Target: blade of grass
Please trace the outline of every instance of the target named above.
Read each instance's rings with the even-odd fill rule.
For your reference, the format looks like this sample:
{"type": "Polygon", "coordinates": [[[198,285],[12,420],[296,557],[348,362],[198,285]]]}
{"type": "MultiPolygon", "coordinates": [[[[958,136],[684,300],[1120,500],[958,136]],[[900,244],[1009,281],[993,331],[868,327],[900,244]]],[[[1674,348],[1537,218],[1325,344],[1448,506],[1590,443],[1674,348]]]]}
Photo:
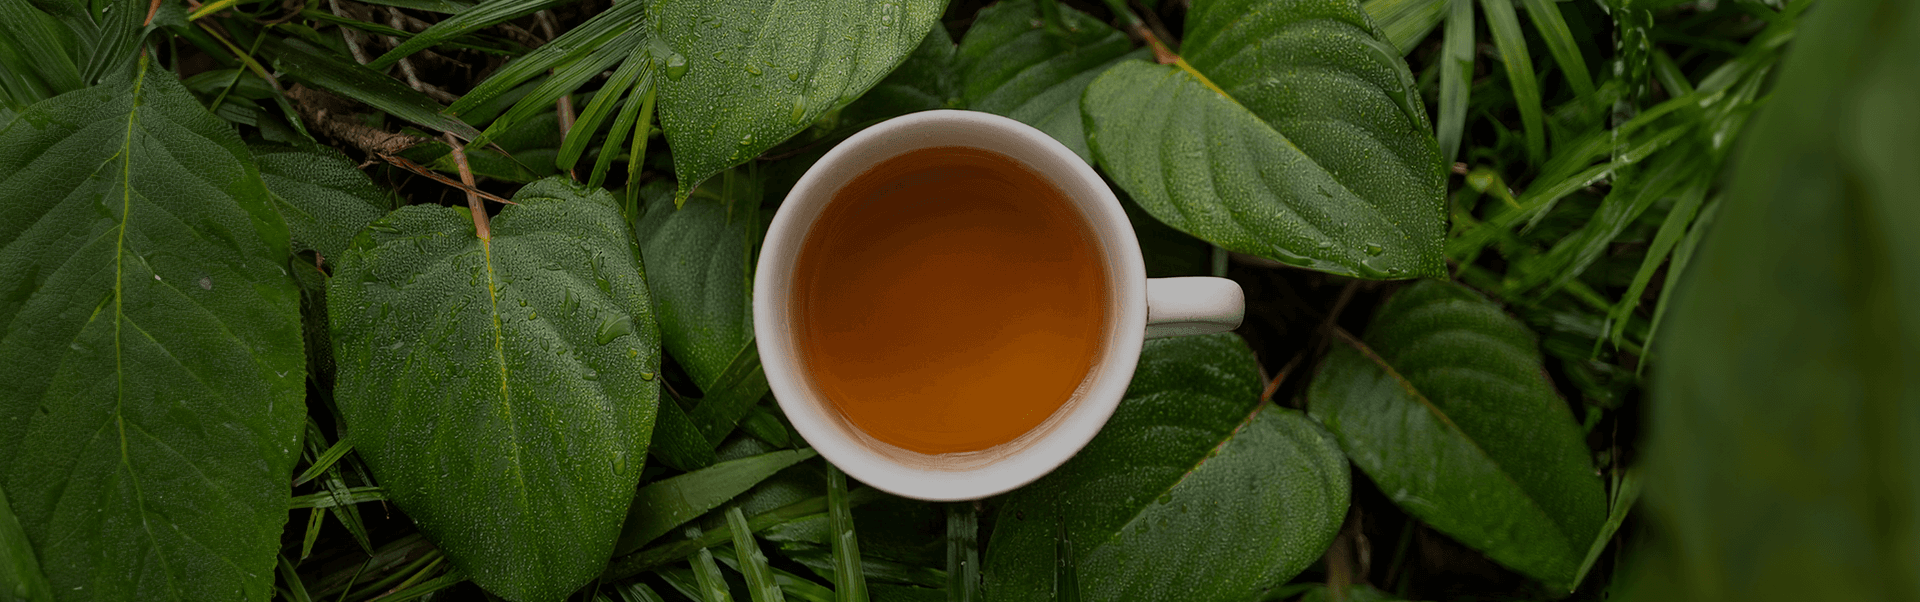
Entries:
{"type": "Polygon", "coordinates": [[[1545,156],[1546,147],[1542,101],[1531,58],[1513,6],[1509,0],[1481,0],[1487,23],[1501,58],[1513,92],[1515,102],[1521,115],[1529,163],[1540,164],[1545,156]]]}
{"type": "Polygon", "coordinates": [[[449,569],[447,573],[409,588],[376,598],[380,602],[402,602],[426,596],[435,592],[451,587],[467,580],[467,577],[456,569],[449,569]]]}
{"type": "MultiPolygon", "coordinates": [[[[804,577],[773,567],[769,567],[769,572],[773,581],[785,594],[809,602],[835,602],[833,590],[804,577]]],[[[741,568],[734,552],[725,548],[712,548],[711,552],[718,561],[737,570],[741,568]]]]}
{"type": "Polygon", "coordinates": [[[364,0],[364,3],[385,6],[418,10],[443,14],[456,14],[473,8],[474,4],[453,0],[364,0]]]}
{"type": "Polygon", "coordinates": [[[835,590],[838,602],[868,602],[869,598],[854,525],[850,512],[845,475],[829,462],[827,468],[828,492],[828,513],[835,570],[835,590]]]}
{"type": "Polygon", "coordinates": [[[779,471],[816,455],[813,449],[778,451],[715,464],[709,467],[652,483],[640,488],[635,496],[614,551],[616,556],[633,550],[737,496],[779,471]]]}
{"type": "Polygon", "coordinates": [[[294,565],[283,556],[276,556],[276,569],[286,586],[285,591],[293,602],[312,602],[312,598],[308,593],[304,584],[295,569],[294,565]]]}
{"type": "Polygon", "coordinates": [[[137,48],[142,38],[143,23],[148,2],[141,0],[117,0],[99,8],[104,13],[98,13],[99,27],[91,49],[84,63],[80,65],[83,82],[97,82],[114,72],[130,68],[138,55],[137,48]]]}
{"type": "Polygon", "coordinates": [[[1571,583],[1577,588],[1623,523],[1640,495],[1640,484],[1637,470],[1627,470],[1614,493],[1609,515],[1599,532],[1571,583]]]}
{"type": "Polygon", "coordinates": [[[649,586],[643,583],[635,582],[616,587],[615,590],[624,602],[666,602],[663,598],[649,586]]]}
{"type": "Polygon", "coordinates": [[[403,581],[420,573],[423,568],[436,564],[443,558],[443,553],[436,549],[430,549],[414,560],[398,570],[391,572],[378,581],[351,592],[348,599],[363,600],[387,591],[403,581]]]}
{"type": "MultiPolygon", "coordinates": [[[[601,187],[615,157],[619,155],[619,150],[633,132],[636,125],[640,125],[640,136],[645,137],[650,129],[655,97],[655,89],[650,75],[635,80],[628,100],[614,120],[612,129],[604,141],[599,155],[589,176],[589,188],[601,187]]],[[[637,158],[630,160],[636,165],[643,157],[646,144],[644,140],[636,140],[632,149],[637,158]]],[[[628,180],[630,188],[637,190],[638,172],[630,166],[628,180]]],[[[637,213],[637,202],[629,202],[626,206],[628,216],[635,217],[637,213]]],[[[649,74],[653,71],[651,57],[644,68],[649,74]]]]}
{"type": "Polygon", "coordinates": [[[472,7],[436,23],[424,31],[406,40],[391,50],[372,61],[368,66],[376,70],[383,69],[414,53],[462,35],[566,3],[571,0],[493,0],[472,7]]]}
{"type": "MultiPolygon", "coordinates": [[[[1681,276],[1685,273],[1691,258],[1706,230],[1711,226],[1719,206],[1717,198],[1702,209],[1687,235],[1675,250],[1649,326],[1641,355],[1645,358],[1654,347],[1658,330],[1664,317],[1668,304],[1681,276]]],[[[1636,374],[1650,362],[1642,360],[1636,370],[1636,374]]]]}
{"type": "Polygon", "coordinates": [[[1670,211],[1650,244],[1645,256],[1627,291],[1609,313],[1609,320],[1612,324],[1610,338],[1614,345],[1620,346],[1630,315],[1640,305],[1640,299],[1653,276],[1666,261],[1696,215],[1707,191],[1706,183],[1696,183],[1683,194],[1670,211]]]}
{"type": "Polygon", "coordinates": [[[1450,0],[1450,13],[1447,19],[1439,65],[1441,82],[1436,136],[1447,166],[1455,163],[1463,136],[1470,96],[1471,80],[1474,64],[1474,15],[1473,0],[1450,0]]]}
{"type": "Polygon", "coordinates": [[[1607,248],[1615,239],[1656,202],[1697,177],[1700,167],[1699,154],[1689,151],[1693,146],[1684,145],[1672,151],[1663,154],[1637,175],[1631,183],[1617,182],[1579,231],[1558,241],[1542,262],[1533,265],[1533,271],[1520,277],[1522,289],[1548,283],[1541,295],[1549,294],[1585,271],[1607,248]]]}
{"type": "MultiPolygon", "coordinates": [[[[955,502],[946,504],[947,518],[947,582],[946,589],[949,602],[972,602],[976,599],[979,583],[978,514],[972,502],[955,502]]],[[[1456,0],[1457,3],[1471,0],[1456,0]]]]}
{"type": "Polygon", "coordinates": [[[518,59],[510,62],[464,95],[449,108],[449,114],[465,116],[481,105],[545,73],[549,70],[594,52],[618,38],[631,35],[644,37],[643,19],[649,2],[616,2],[611,7],[518,59]]]}
{"type": "Polygon", "coordinates": [[[571,94],[585,83],[622,60],[646,39],[644,33],[635,30],[596,49],[585,57],[556,69],[551,77],[528,93],[503,115],[494,121],[476,143],[484,142],[526,120],[544,113],[562,96],[571,94]]]}
{"type": "MultiPolygon", "coordinates": [[[[613,560],[602,577],[602,581],[616,581],[681,560],[704,548],[722,544],[731,538],[731,527],[723,527],[716,529],[706,530],[693,538],[645,549],[637,553],[613,560]]],[[[748,518],[749,526],[753,531],[758,532],[789,521],[823,519],[828,507],[828,500],[824,495],[803,500],[748,518]]],[[[857,507],[882,497],[877,490],[863,487],[849,493],[849,506],[857,507]]]]}
{"type": "Polygon", "coordinates": [[[703,548],[697,553],[692,562],[694,576],[698,586],[697,592],[702,602],[732,602],[732,598],[726,582],[717,565],[711,552],[703,548]]]}
{"type": "Polygon", "coordinates": [[[346,504],[355,504],[373,501],[382,501],[386,500],[383,490],[379,486],[353,487],[346,491],[344,495],[337,496],[331,492],[323,492],[293,497],[289,509],[312,508],[329,508],[346,504]]]}
{"type": "Polygon", "coordinates": [[[263,35],[262,53],[269,56],[277,69],[308,84],[360,102],[404,120],[441,132],[452,134],[468,140],[478,137],[480,132],[459,119],[445,113],[444,108],[427,96],[399,81],[363,66],[337,57],[332,52],[315,47],[297,38],[263,35]]]}
{"type": "Polygon", "coordinates": [[[1594,84],[1581,52],[1560,12],[1557,3],[1552,0],[1523,0],[1531,20],[1577,96],[1588,97],[1594,93],[1594,84]]]}
{"type": "Polygon", "coordinates": [[[328,513],[327,509],[315,508],[310,510],[301,550],[300,559],[304,560],[310,557],[325,517],[328,513]]]}
{"type": "Polygon", "coordinates": [[[1411,53],[1417,43],[1426,38],[1429,34],[1447,15],[1448,0],[1369,0],[1361,6],[1375,21],[1385,34],[1389,42],[1404,55],[1411,53]]]}
{"type": "Polygon", "coordinates": [[[730,529],[735,550],[739,559],[739,570],[746,577],[752,602],[785,602],[780,587],[775,582],[766,558],[762,553],[753,535],[752,529],[738,506],[727,509],[727,521],[730,529]]]}
{"type": "MultiPolygon", "coordinates": [[[[341,502],[331,512],[341,523],[364,550],[371,554],[373,550],[367,530],[361,520],[357,506],[347,502],[341,502]]],[[[328,470],[328,477],[324,482],[325,489],[337,499],[344,499],[351,495],[337,464],[328,470]]]]}
{"type": "Polygon", "coordinates": [[[653,129],[653,122],[658,87],[650,86],[644,94],[639,120],[632,135],[627,168],[628,181],[624,191],[629,214],[638,218],[639,196],[641,186],[638,185],[642,174],[642,168],[653,129]]]}
{"type": "Polygon", "coordinates": [[[1080,590],[1077,580],[1077,567],[1074,559],[1073,546],[1065,526],[1065,516],[1061,513],[1056,523],[1056,555],[1053,600],[1057,602],[1080,602],[1080,590]]]}
{"type": "MultiPolygon", "coordinates": [[[[868,582],[905,584],[929,588],[942,588],[949,582],[949,573],[935,568],[913,565],[878,557],[862,557],[862,574],[868,582]]],[[[784,545],[784,554],[787,558],[810,568],[823,575],[832,575],[836,570],[835,560],[830,550],[809,544],[784,545]]]]}
{"type": "MultiPolygon", "coordinates": [[[[562,144],[555,158],[555,165],[562,171],[572,171],[590,142],[593,134],[612,113],[614,108],[629,89],[635,87],[635,82],[651,72],[652,61],[646,44],[636,44],[627,58],[593,97],[565,134],[562,144]]],[[[629,101],[627,105],[636,105],[640,103],[629,101]]],[[[631,112],[623,109],[622,114],[631,112]]]]}
{"type": "Polygon", "coordinates": [[[342,439],[331,446],[324,452],[304,471],[294,481],[292,485],[297,487],[313,480],[334,466],[334,464],[352,450],[352,446],[349,441],[342,439]]]}
{"type": "Polygon", "coordinates": [[[24,0],[0,0],[0,36],[15,42],[40,80],[48,85],[49,91],[54,95],[86,87],[81,73],[72,56],[71,37],[60,23],[24,0]]]}

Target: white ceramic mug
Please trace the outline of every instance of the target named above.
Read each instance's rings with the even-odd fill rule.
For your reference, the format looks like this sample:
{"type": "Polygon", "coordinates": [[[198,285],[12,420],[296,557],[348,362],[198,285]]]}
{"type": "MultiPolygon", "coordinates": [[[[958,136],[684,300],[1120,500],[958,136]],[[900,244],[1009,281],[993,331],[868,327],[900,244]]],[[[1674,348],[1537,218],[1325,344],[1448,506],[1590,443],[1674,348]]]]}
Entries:
{"type": "Polygon", "coordinates": [[[1033,481],[1064,463],[1093,438],[1117,407],[1133,375],[1145,338],[1223,332],[1239,326],[1244,310],[1243,290],[1230,279],[1200,277],[1148,279],[1133,228],[1114,194],[1086,162],[1047,134],[1015,120],[982,112],[935,109],[894,118],[857,133],[828,152],[798,181],[776,213],[763,245],[755,276],[753,309],[758,348],[771,389],[793,426],[818,452],[850,476],[872,487],[905,497],[939,501],[976,499],[1002,493],[1033,481]],[[1093,232],[1108,275],[1112,319],[1098,359],[1071,399],[1038,427],[1009,442],[981,451],[928,455],[878,441],[849,422],[814,386],[799,357],[792,313],[793,275],[804,241],[837,191],[876,164],[915,149],[958,146],[989,150],[1012,158],[1061,189],[1093,232]]]}

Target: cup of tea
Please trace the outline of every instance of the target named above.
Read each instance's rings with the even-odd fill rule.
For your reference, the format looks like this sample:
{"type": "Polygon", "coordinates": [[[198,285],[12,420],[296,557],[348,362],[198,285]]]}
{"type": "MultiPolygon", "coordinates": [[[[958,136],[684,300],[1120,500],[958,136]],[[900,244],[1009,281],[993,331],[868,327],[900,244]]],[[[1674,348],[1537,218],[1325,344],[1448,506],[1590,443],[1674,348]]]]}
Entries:
{"type": "Polygon", "coordinates": [[[904,497],[940,501],[978,499],[1017,488],[1057,468],[1090,441],[1113,413],[1128,386],[1146,338],[1227,331],[1239,326],[1245,306],[1240,286],[1224,278],[1148,278],[1133,228],[1113,192],[1081,158],[1045,133],[1012,119],[975,111],[934,110],[894,118],[858,132],[823,156],[795,185],[773,218],[756,268],[753,308],[758,348],[771,389],[793,426],[819,453],[861,483],[904,497]]]}

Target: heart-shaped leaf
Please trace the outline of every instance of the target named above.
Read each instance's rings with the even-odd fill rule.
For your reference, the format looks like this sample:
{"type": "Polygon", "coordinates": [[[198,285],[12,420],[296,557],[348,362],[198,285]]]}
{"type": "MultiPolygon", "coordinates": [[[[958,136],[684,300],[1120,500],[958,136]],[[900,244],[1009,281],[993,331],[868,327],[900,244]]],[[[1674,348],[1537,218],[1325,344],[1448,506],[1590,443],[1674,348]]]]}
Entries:
{"type": "Polygon", "coordinates": [[[1733,601],[1896,600],[1920,593],[1919,557],[1920,473],[1920,269],[1920,243],[1911,230],[1920,220],[1911,185],[1920,129],[1912,110],[1920,98],[1920,12],[1908,1],[1879,0],[1815,5],[1802,19],[1768,101],[1742,140],[1719,211],[1680,279],[1671,314],[1656,340],[1649,422],[1647,509],[1659,529],[1643,571],[1635,600],[1733,601]]]}
{"type": "Polygon", "coordinates": [[[319,146],[308,148],[255,146],[251,148],[263,179],[276,201],[276,207],[287,223],[294,250],[314,250],[324,258],[336,257],[344,251],[358,232],[392,208],[391,195],[375,184],[339,151],[319,146]]]}
{"type": "Polygon", "coordinates": [[[1228,249],[1332,273],[1372,278],[1402,278],[1445,275],[1442,253],[1444,172],[1424,109],[1405,62],[1352,0],[1195,0],[1187,20],[1183,66],[1124,61],[1093,81],[1083,97],[1090,143],[1101,166],[1148,211],[1167,224],[1228,249]]]}
{"type": "Polygon", "coordinates": [[[743,177],[730,172],[712,185],[703,187],[676,209],[672,193],[663,187],[652,190],[643,215],[634,226],[649,277],[647,281],[666,351],[683,367],[707,396],[718,392],[721,378],[731,362],[753,343],[751,264],[759,226],[757,189],[743,177]]]}
{"type": "Polygon", "coordinates": [[[1260,404],[1261,381],[1253,354],[1236,335],[1225,334],[1148,341],[1125,399],[1103,429],[1077,456],[1044,478],[1009,495],[998,514],[985,562],[986,593],[996,600],[1048,600],[1056,588],[1056,566],[1076,567],[1081,600],[1245,600],[1290,578],[1322,555],[1346,515],[1350,471],[1331,435],[1296,411],[1260,404]]]}
{"type": "Polygon", "coordinates": [[[287,513],[291,473],[303,431],[304,367],[297,290],[286,272],[288,234],[246,149],[230,126],[207,112],[172,75],[142,60],[132,78],[70,93],[35,105],[0,133],[0,251],[0,430],[0,481],[52,587],[65,600],[266,600],[272,593],[274,559],[287,513]]]}
{"type": "Polygon", "coordinates": [[[1144,56],[1145,50],[1135,51],[1127,36],[1098,20],[1066,6],[1059,7],[1065,32],[1051,32],[1044,26],[1037,4],[1031,0],[1007,0],[982,9],[960,44],[959,59],[967,107],[1010,117],[1046,132],[1089,162],[1093,159],[1086,141],[1080,103],[1083,91],[1094,78],[1125,56],[1144,56]]]}
{"type": "Polygon", "coordinates": [[[1503,564],[1555,586],[1568,587],[1607,513],[1605,498],[1573,414],[1547,379],[1534,335],[1526,326],[1472,290],[1446,282],[1422,281],[1400,291],[1382,305],[1363,342],[1349,338],[1334,345],[1309,390],[1310,413],[1333,432],[1355,464],[1408,513],[1503,564]]]}
{"type": "Polygon", "coordinates": [[[770,0],[663,0],[649,17],[672,54],[661,58],[665,77],[659,92],[660,122],[672,151],[681,198],[711,175],[748,160],[799,131],[827,111],[853,101],[894,69],[920,44],[945,6],[937,0],[893,0],[877,3],[860,0],[831,0],[799,3],[770,0]]]}
{"type": "Polygon", "coordinates": [[[552,179],[525,186],[491,222],[491,240],[478,239],[467,209],[417,205],[401,208],[369,227],[340,261],[328,297],[338,364],[335,400],[345,418],[348,438],[392,499],[455,565],[489,591],[512,600],[558,600],[597,575],[609,556],[637,482],[657,409],[659,341],[638,259],[612,195],[552,179]]]}

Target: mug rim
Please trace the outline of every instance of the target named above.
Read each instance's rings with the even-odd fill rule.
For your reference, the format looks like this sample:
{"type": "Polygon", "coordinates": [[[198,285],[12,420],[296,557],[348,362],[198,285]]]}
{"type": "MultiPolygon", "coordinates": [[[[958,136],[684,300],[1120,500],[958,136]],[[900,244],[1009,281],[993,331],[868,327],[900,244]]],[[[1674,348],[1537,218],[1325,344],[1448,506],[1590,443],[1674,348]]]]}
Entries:
{"type": "Polygon", "coordinates": [[[991,113],[946,109],[917,112],[889,119],[854,134],[823,155],[796,183],[774,215],[756,265],[753,295],[755,341],[771,391],[792,425],[815,450],[854,479],[898,496],[934,501],[971,500],[999,494],[1027,484],[1059,467],[1090,442],[1111,416],[1122,399],[1144,345],[1146,318],[1146,273],[1137,238],[1115,194],[1085,160],[1046,133],[1021,122],[991,113]],[[914,466],[843,432],[850,427],[825,398],[817,395],[803,372],[790,326],[792,279],[801,249],[823,209],[840,189],[878,163],[912,150],[952,146],[980,149],[1006,155],[1064,191],[1094,237],[1109,275],[1111,322],[1097,362],[1073,397],[1030,434],[1036,438],[973,467],[954,469],[914,466]]]}

